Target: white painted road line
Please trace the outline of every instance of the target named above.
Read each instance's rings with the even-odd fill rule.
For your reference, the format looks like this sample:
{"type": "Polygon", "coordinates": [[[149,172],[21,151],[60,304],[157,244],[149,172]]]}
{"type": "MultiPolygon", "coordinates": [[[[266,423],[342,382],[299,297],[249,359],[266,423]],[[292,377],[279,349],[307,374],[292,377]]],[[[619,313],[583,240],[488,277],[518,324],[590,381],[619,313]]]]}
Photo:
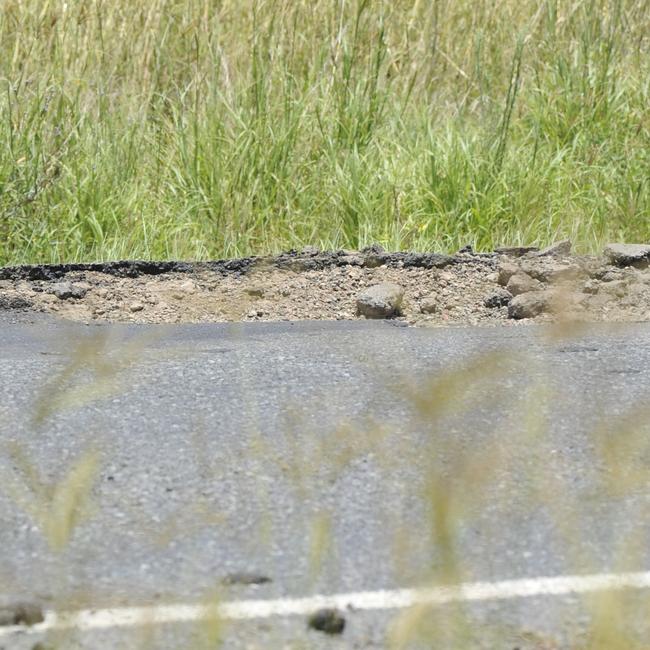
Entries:
{"type": "Polygon", "coordinates": [[[418,605],[440,606],[451,603],[524,598],[538,596],[553,596],[617,590],[650,588],[650,571],[630,573],[581,575],[531,578],[490,582],[477,582],[445,587],[354,592],[341,594],[267,600],[243,600],[210,605],[196,605],[178,604],[144,607],[126,607],[65,612],[46,612],[45,621],[32,627],[14,626],[0,628],[0,638],[19,632],[41,633],[53,630],[77,629],[81,631],[158,624],[188,623],[218,618],[230,620],[238,620],[307,615],[321,608],[349,609],[358,611],[400,609],[418,605]]]}

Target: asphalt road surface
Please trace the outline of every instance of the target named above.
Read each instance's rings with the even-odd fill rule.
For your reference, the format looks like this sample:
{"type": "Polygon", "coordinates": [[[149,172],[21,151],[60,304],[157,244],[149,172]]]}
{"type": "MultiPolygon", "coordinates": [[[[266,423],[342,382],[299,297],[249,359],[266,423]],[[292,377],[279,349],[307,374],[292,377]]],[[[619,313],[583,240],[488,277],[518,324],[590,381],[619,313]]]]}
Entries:
{"type": "MultiPolygon", "coordinates": [[[[650,392],[650,324],[583,328],[522,327],[414,329],[387,322],[262,323],[234,325],[122,326],[0,322],[0,605],[29,600],[52,611],[257,600],[280,603],[315,594],[344,594],[436,585],[647,570],[650,566],[647,549],[649,493],[647,475],[650,392]]],[[[305,616],[274,614],[218,626],[224,642],[219,647],[208,624],[169,621],[144,626],[32,631],[0,628],[0,648],[105,648],[596,648],[596,634],[611,634],[633,648],[634,634],[643,634],[650,590],[637,589],[614,594],[622,612],[576,593],[548,593],[411,609],[364,609],[362,597],[345,615],[345,631],[334,637],[308,629],[305,616]]]]}

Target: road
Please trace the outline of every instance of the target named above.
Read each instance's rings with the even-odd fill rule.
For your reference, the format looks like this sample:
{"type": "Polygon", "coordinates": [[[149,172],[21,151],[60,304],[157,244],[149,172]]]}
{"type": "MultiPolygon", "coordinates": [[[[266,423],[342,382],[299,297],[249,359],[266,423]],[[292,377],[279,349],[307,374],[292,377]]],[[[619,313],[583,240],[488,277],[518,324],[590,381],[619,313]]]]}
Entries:
{"type": "MultiPolygon", "coordinates": [[[[372,321],[179,326],[75,325],[45,322],[0,324],[0,494],[1,602],[36,601],[50,611],[255,600],[282,602],[315,594],[341,594],[448,584],[647,570],[650,564],[646,548],[649,495],[646,469],[650,380],[650,324],[559,329],[540,326],[419,329],[372,321]],[[243,574],[270,579],[262,584],[236,584],[243,574]]],[[[362,598],[346,616],[345,634],[334,638],[306,628],[305,616],[270,615],[224,626],[226,648],[579,647],[598,620],[589,600],[568,590],[563,595],[540,593],[416,610],[365,609],[362,598]]],[[[32,633],[0,628],[0,647],[22,650],[43,639],[56,648],[216,648],[207,625],[173,621],[156,625],[32,633]]],[[[636,609],[646,606],[650,590],[625,592],[628,634],[645,633],[636,609]]]]}

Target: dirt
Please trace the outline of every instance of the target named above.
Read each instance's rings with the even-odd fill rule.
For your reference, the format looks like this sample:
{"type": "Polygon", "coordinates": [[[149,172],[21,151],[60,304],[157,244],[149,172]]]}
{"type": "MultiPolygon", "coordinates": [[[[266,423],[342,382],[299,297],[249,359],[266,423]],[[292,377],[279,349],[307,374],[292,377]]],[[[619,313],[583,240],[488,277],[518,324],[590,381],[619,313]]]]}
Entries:
{"type": "Polygon", "coordinates": [[[0,270],[0,311],[39,312],[74,321],[89,322],[175,323],[359,318],[356,301],[361,290],[382,282],[398,283],[405,291],[399,318],[414,325],[479,325],[512,324],[523,321],[547,321],[565,317],[591,321],[650,321],[650,270],[647,259],[620,264],[605,256],[571,256],[566,241],[549,252],[528,247],[478,254],[469,250],[450,256],[434,254],[386,253],[378,245],[361,251],[321,252],[311,248],[267,258],[249,258],[211,262],[116,262],[112,263],[7,267],[0,270]]]}

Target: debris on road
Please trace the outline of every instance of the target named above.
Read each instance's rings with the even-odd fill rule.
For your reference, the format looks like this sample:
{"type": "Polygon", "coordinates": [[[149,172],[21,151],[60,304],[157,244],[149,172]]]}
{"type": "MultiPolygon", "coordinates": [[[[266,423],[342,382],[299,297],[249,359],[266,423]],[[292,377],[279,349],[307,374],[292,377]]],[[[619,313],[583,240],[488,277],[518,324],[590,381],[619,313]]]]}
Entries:
{"type": "Polygon", "coordinates": [[[44,621],[44,615],[41,606],[33,603],[22,602],[4,606],[0,606],[0,626],[6,626],[23,625],[30,626],[35,625],[44,621]]]}
{"type": "Polygon", "coordinates": [[[271,583],[272,579],[264,574],[252,572],[236,572],[226,575],[221,581],[225,586],[244,585],[248,586],[253,585],[259,585],[271,583]]]}
{"type": "Polygon", "coordinates": [[[345,618],[336,609],[321,609],[312,614],[309,618],[308,622],[308,626],[312,629],[331,635],[338,635],[343,633],[346,623],[345,618]]]}

